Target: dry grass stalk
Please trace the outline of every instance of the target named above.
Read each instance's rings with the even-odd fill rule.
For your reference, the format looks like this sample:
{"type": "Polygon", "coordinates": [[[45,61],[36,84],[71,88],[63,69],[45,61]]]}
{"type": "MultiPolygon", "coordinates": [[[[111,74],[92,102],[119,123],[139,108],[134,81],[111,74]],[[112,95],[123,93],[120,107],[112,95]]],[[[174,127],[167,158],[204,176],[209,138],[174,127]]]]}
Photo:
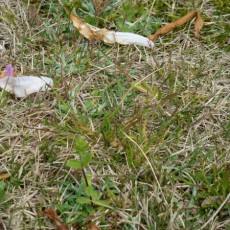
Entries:
{"type": "MultiPolygon", "coordinates": [[[[0,52],[2,67],[8,64],[10,59],[19,71],[51,72],[56,82],[60,81],[59,68],[59,54],[66,61],[63,70],[62,84],[68,88],[69,97],[64,96],[62,87],[55,88],[55,94],[46,94],[19,100],[1,92],[0,103],[0,159],[2,171],[11,173],[10,180],[6,180],[7,188],[0,206],[1,227],[8,229],[55,229],[45,218],[37,220],[42,207],[65,207],[69,201],[75,205],[74,200],[69,200],[73,191],[68,188],[77,188],[81,179],[78,172],[68,169],[65,165],[66,160],[75,157],[73,140],[78,135],[82,135],[86,138],[95,137],[90,143],[96,161],[88,169],[93,178],[93,184],[103,192],[103,197],[108,198],[107,188],[116,192],[112,200],[113,210],[99,208],[94,215],[98,223],[103,223],[103,229],[188,229],[194,226],[200,228],[208,222],[207,229],[226,229],[229,224],[229,218],[225,218],[227,202],[217,203],[209,208],[201,207],[202,199],[201,194],[209,196],[223,185],[219,181],[225,171],[229,170],[230,159],[227,126],[229,122],[229,54],[217,43],[206,40],[200,44],[192,39],[187,39],[187,34],[182,31],[169,43],[159,44],[152,50],[117,46],[113,47],[101,47],[92,43],[88,45],[80,38],[65,37],[59,42],[56,32],[65,31],[68,20],[63,18],[60,24],[53,18],[42,18],[48,26],[42,25],[38,29],[30,27],[25,5],[20,1],[0,1],[0,15],[4,14],[6,7],[12,13],[13,17],[0,21],[1,40],[0,45],[4,47],[0,52]],[[122,130],[126,136],[115,132],[113,143],[105,142],[99,132],[103,117],[112,114],[117,107],[119,111],[118,118],[111,123],[111,131],[122,130]],[[78,123],[79,115],[91,119],[95,132],[89,136],[85,128],[91,130],[89,122],[78,123]],[[116,67],[116,60],[130,77],[116,67]],[[132,153],[134,157],[131,165],[127,160],[132,153]],[[77,56],[79,60],[77,67],[72,65],[77,56]],[[136,83],[145,93],[135,89],[136,83]],[[10,24],[12,18],[17,18],[16,22],[10,24]],[[27,40],[22,41],[23,34],[27,36],[27,40]],[[46,58],[53,63],[45,63],[46,58]],[[154,167],[154,174],[151,168],[151,163],[154,167]],[[105,186],[106,190],[101,190],[101,186],[105,186]],[[202,216],[200,211],[208,213],[202,216]],[[132,152],[128,152],[130,144],[132,152]],[[72,106],[67,108],[67,102],[72,106]],[[167,201],[162,199],[162,193],[167,201]],[[129,140],[127,136],[131,137],[133,141],[129,140]],[[61,44],[59,48],[57,41],[61,44]]],[[[77,212],[74,205],[64,212],[62,217],[67,216],[65,223],[76,217],[77,212]]],[[[215,26],[227,17],[222,14],[217,17],[210,17],[217,35],[220,29],[215,26]]],[[[206,15],[216,11],[209,1],[203,10],[206,15]]],[[[64,10],[60,7],[50,11],[51,15],[64,10]]]]}

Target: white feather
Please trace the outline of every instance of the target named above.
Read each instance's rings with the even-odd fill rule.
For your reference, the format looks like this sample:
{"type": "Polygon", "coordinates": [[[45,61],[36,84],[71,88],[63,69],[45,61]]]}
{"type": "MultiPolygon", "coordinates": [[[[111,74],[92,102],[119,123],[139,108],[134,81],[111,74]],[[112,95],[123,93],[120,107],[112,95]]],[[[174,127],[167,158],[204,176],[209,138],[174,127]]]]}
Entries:
{"type": "Polygon", "coordinates": [[[36,92],[43,91],[47,90],[48,88],[53,86],[53,80],[50,78],[43,76],[39,77],[33,76],[20,76],[18,77],[5,77],[1,79],[0,80],[0,87],[6,90],[6,91],[16,95],[16,97],[25,97],[31,94],[36,92]]]}

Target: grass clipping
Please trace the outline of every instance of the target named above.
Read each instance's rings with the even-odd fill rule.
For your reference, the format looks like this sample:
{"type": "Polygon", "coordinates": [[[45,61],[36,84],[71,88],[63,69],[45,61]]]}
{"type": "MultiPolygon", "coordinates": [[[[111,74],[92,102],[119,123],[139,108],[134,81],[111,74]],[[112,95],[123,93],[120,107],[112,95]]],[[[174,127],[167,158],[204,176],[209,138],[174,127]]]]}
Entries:
{"type": "Polygon", "coordinates": [[[153,41],[157,39],[158,37],[166,34],[173,30],[173,29],[178,27],[195,18],[196,18],[195,25],[195,37],[199,39],[200,37],[200,31],[203,26],[203,20],[200,14],[195,11],[193,11],[179,19],[164,26],[157,31],[153,34],[146,37],[137,34],[125,32],[117,32],[108,30],[105,28],[100,29],[82,21],[79,17],[71,13],[70,18],[72,20],[74,27],[76,27],[80,34],[89,40],[95,40],[102,41],[107,44],[114,44],[116,43],[124,45],[138,45],[150,48],[152,48],[154,45],[153,41]]]}

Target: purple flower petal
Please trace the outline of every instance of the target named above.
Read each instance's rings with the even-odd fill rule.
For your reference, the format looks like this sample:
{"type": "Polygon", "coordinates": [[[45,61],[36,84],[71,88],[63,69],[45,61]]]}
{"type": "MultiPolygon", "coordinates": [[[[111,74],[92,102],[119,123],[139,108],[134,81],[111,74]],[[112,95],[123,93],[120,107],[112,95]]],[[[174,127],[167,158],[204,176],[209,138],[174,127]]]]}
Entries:
{"type": "Polygon", "coordinates": [[[14,75],[14,69],[12,65],[10,64],[8,65],[7,65],[5,69],[2,71],[6,72],[7,76],[9,77],[13,77],[14,75]]]}

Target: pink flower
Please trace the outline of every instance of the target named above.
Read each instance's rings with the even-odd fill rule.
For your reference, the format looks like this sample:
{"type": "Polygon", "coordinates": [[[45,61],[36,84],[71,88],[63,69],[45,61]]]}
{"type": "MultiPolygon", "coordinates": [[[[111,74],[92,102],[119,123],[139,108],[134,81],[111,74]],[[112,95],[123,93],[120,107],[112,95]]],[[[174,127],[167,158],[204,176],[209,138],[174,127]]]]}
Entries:
{"type": "Polygon", "coordinates": [[[10,64],[8,65],[7,65],[5,69],[2,71],[6,73],[6,76],[11,77],[15,76],[14,75],[14,69],[12,65],[10,64]]]}

